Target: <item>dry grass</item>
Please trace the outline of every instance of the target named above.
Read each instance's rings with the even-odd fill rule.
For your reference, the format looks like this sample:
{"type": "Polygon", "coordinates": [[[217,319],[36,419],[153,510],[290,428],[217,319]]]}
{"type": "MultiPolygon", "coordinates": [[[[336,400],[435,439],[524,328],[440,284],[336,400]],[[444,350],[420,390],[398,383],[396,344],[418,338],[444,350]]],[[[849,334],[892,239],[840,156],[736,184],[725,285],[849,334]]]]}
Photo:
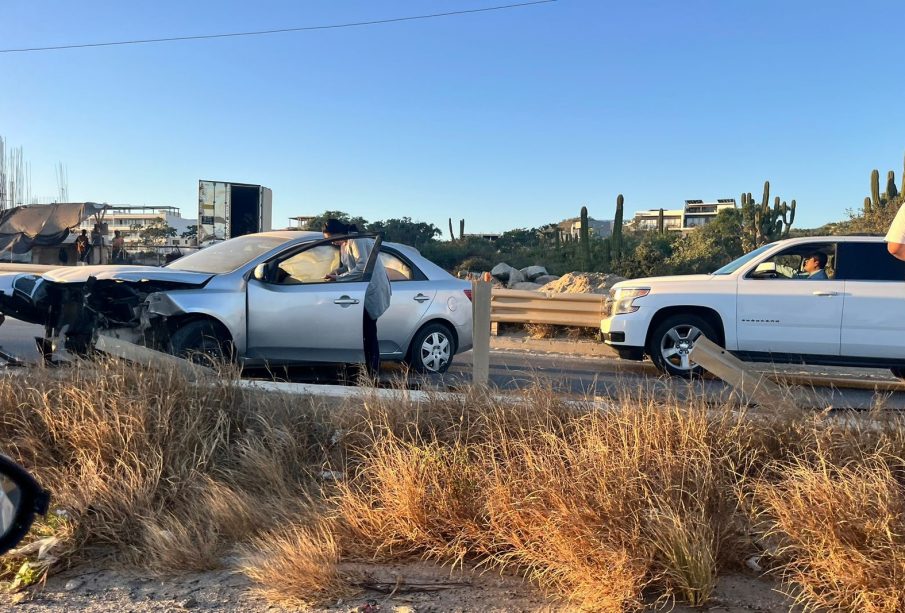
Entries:
{"type": "Polygon", "coordinates": [[[353,592],[348,579],[337,569],[341,554],[335,535],[335,530],[326,523],[314,520],[310,525],[291,524],[257,538],[244,549],[243,572],[260,586],[257,591],[270,601],[294,607],[302,607],[323,604],[353,592]]]}
{"type": "MultiPolygon", "coordinates": [[[[430,403],[372,397],[330,411],[308,400],[267,394],[245,395],[228,381],[208,387],[192,386],[172,373],[150,372],[106,362],[95,368],[35,372],[0,380],[0,440],[54,493],[54,504],[68,513],[39,525],[36,536],[58,539],[53,551],[58,564],[101,555],[159,573],[218,567],[230,553],[242,552],[243,568],[270,600],[307,605],[348,592],[354,582],[337,570],[341,560],[430,558],[444,564],[485,567],[523,574],[552,595],[578,607],[609,611],[639,610],[650,594],[705,605],[720,574],[739,567],[752,555],[784,580],[803,606],[879,612],[902,610],[905,567],[905,426],[900,418],[878,413],[845,421],[825,414],[757,414],[628,393],[608,408],[568,404],[540,388],[506,403],[476,389],[457,399],[436,398],[430,403]],[[346,476],[335,483],[318,477],[324,469],[346,476]]],[[[24,555],[41,571],[31,552],[6,560],[4,574],[11,579],[24,555]]]]}
{"type": "Polygon", "coordinates": [[[523,326],[530,339],[538,340],[554,338],[558,335],[560,327],[552,324],[532,324],[530,323],[523,326]]]}
{"type": "Polygon", "coordinates": [[[833,608],[870,613],[890,613],[905,610],[905,485],[902,480],[903,462],[901,457],[876,454],[856,463],[835,466],[822,456],[811,462],[797,461],[783,465],[785,476],[776,483],[763,482],[756,488],[756,498],[762,509],[765,534],[776,545],[775,555],[781,562],[780,570],[798,601],[808,609],[833,608]]]}
{"type": "Polygon", "coordinates": [[[238,543],[298,512],[300,496],[311,486],[310,471],[318,468],[323,456],[316,423],[322,422],[317,405],[297,400],[248,397],[228,382],[207,387],[193,386],[174,373],[137,369],[112,362],[63,370],[36,369],[20,377],[0,378],[0,437],[7,451],[22,461],[52,493],[54,507],[65,511],[67,518],[63,562],[101,554],[157,572],[218,567],[224,555],[238,543]]]}

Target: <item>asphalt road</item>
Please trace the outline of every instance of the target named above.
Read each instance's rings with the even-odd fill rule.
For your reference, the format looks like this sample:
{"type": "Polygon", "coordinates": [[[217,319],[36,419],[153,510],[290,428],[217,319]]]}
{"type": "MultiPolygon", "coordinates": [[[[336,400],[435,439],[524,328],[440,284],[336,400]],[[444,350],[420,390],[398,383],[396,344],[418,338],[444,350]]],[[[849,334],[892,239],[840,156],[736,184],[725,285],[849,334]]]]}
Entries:
{"type": "MultiPolygon", "coordinates": [[[[662,396],[670,395],[680,399],[704,397],[715,401],[728,398],[733,394],[732,388],[714,377],[692,382],[662,377],[650,362],[621,361],[608,356],[568,355],[529,350],[490,350],[490,385],[502,391],[524,390],[539,387],[570,397],[612,397],[641,390],[651,390],[662,396]]],[[[905,392],[876,394],[869,390],[814,387],[797,391],[815,408],[854,409],[868,409],[879,403],[888,408],[905,409],[905,392]]],[[[399,365],[385,364],[381,379],[387,384],[404,379],[407,387],[428,388],[453,391],[467,386],[471,380],[471,351],[457,356],[450,370],[445,375],[424,377],[409,374],[399,365]]],[[[0,328],[0,349],[32,365],[41,362],[33,337],[42,335],[43,329],[8,317],[0,328]]],[[[343,382],[342,373],[336,368],[300,368],[282,372],[251,371],[245,374],[250,378],[278,379],[299,382],[334,384],[343,382]]],[[[888,371],[870,370],[858,371],[822,368],[801,368],[802,372],[852,376],[864,379],[889,380],[888,371]]]]}

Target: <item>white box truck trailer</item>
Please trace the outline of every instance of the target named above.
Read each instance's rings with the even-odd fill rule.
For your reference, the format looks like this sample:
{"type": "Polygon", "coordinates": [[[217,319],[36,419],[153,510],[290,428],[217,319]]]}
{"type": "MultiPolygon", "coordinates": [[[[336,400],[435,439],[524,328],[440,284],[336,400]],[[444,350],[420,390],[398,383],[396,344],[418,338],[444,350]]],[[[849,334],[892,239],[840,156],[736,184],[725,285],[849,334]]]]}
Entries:
{"type": "Polygon", "coordinates": [[[270,230],[272,217],[272,190],[260,185],[204,180],[199,180],[198,240],[199,245],[252,233],[270,230]]]}

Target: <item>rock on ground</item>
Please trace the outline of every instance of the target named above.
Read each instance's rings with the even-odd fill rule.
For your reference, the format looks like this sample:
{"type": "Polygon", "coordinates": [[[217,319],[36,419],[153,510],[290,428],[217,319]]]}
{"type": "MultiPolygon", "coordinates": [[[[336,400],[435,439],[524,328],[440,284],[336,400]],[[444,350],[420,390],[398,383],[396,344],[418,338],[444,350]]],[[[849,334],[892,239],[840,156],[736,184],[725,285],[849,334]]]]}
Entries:
{"type": "Polygon", "coordinates": [[[539,290],[541,288],[541,284],[538,283],[525,281],[526,282],[520,282],[510,285],[508,289],[535,291],[539,290]]]}
{"type": "Polygon", "coordinates": [[[505,263],[501,262],[492,268],[490,272],[492,276],[504,282],[509,282],[512,271],[516,269],[505,263]]]}
{"type": "Polygon", "coordinates": [[[532,281],[542,285],[558,280],[560,277],[555,275],[551,275],[547,274],[548,275],[543,275],[536,278],[532,280],[532,281]]]}
{"type": "Polygon", "coordinates": [[[538,277],[543,276],[548,274],[547,270],[542,266],[538,266],[536,265],[523,268],[519,271],[525,276],[527,280],[531,281],[535,281],[538,277]]]}

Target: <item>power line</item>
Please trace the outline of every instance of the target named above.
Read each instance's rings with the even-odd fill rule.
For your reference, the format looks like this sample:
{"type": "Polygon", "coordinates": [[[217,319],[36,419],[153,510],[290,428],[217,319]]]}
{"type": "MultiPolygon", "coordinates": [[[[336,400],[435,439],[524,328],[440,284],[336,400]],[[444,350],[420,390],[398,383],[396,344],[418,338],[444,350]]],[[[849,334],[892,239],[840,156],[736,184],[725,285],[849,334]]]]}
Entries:
{"type": "Polygon", "coordinates": [[[525,2],[474,9],[386,19],[338,24],[274,29],[257,31],[201,35],[147,39],[77,44],[69,44],[39,47],[0,49],[0,53],[18,53],[70,49],[127,45],[183,41],[265,35],[283,33],[371,26],[399,22],[429,19],[519,8],[555,2],[559,0],[534,0],[525,2]]]}

